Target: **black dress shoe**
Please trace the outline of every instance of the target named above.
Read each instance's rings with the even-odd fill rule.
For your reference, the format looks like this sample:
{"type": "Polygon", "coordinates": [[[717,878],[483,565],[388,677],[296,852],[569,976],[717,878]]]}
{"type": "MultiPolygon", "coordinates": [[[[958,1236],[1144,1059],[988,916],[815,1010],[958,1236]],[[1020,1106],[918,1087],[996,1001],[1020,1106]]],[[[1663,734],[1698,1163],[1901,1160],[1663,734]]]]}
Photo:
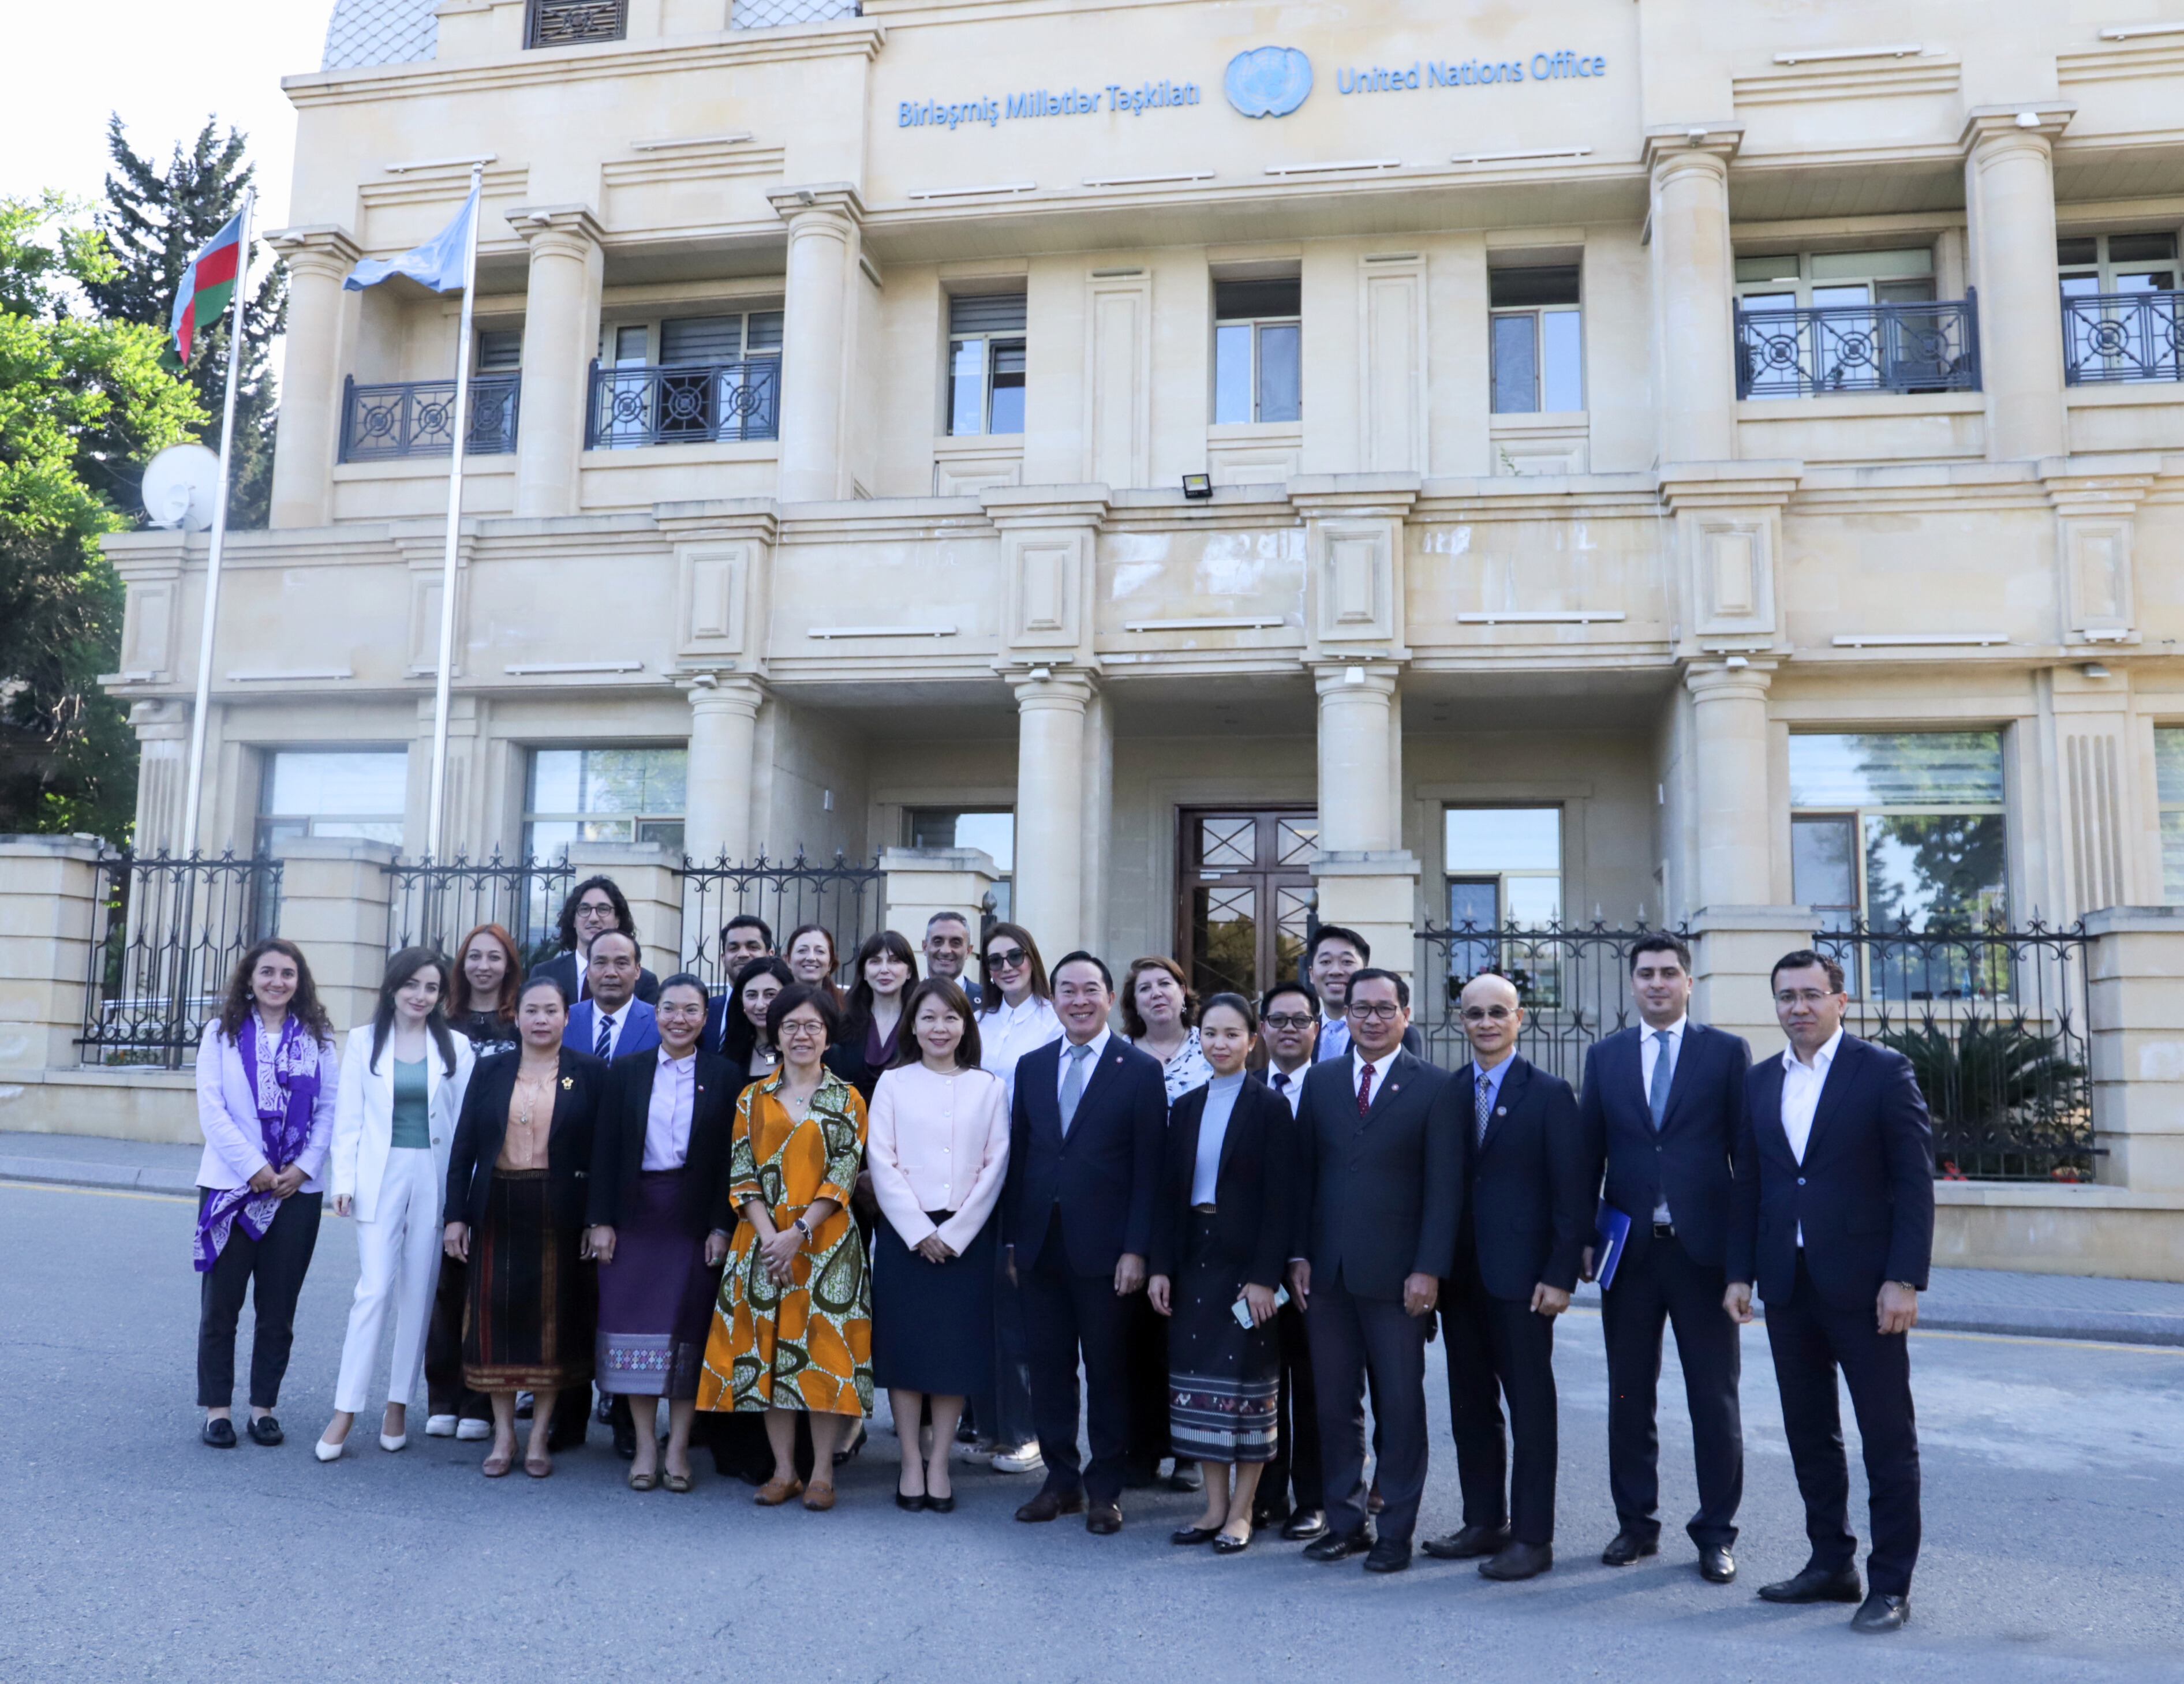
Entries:
{"type": "Polygon", "coordinates": [[[923,1499],[923,1507],[928,1512],[944,1514],[954,1513],[956,1507],[956,1499],[952,1493],[944,1497],[935,1497],[928,1495],[923,1499]]]}
{"type": "Polygon", "coordinates": [[[909,1513],[922,1513],[929,1506],[931,1500],[928,1496],[922,1493],[913,1495],[903,1493],[898,1490],[894,1499],[898,1508],[909,1513]]]}
{"type": "Polygon", "coordinates": [[[1254,1507],[1251,1521],[1254,1531],[1270,1529],[1281,1525],[1289,1520],[1293,1511],[1285,1505],[1261,1508],[1254,1507]]]}
{"type": "Polygon", "coordinates": [[[1376,1480],[1369,1488],[1367,1503],[1368,1514],[1377,1515],[1384,1511],[1384,1502],[1376,1480]]]}
{"type": "Polygon", "coordinates": [[[1901,1630],[1911,1616],[1908,1596],[1892,1595],[1875,1592],[1868,1595],[1850,1623],[1852,1631],[1875,1635],[1901,1630]]]}
{"type": "Polygon", "coordinates": [[[1347,1536],[1328,1531],[1307,1546],[1302,1553],[1305,1559],[1310,1561],[1325,1563],[1340,1561],[1353,1555],[1368,1553],[1375,1545],[1369,1527],[1362,1527],[1347,1536]]]}
{"type": "Polygon", "coordinates": [[[1325,1536],[1328,1527],[1323,1512],[1317,1508],[1296,1510],[1281,1527],[1281,1536],[1286,1541],[1308,1542],[1325,1536]]]}
{"type": "Polygon", "coordinates": [[[1167,1488],[1178,1492],[1198,1492],[1203,1490],[1203,1475],[1196,1462],[1179,1460],[1174,1464],[1173,1472],[1165,1482],[1167,1488]]]}
{"type": "Polygon", "coordinates": [[[1219,1534],[1219,1529],[1193,1525],[1178,1529],[1172,1532],[1169,1541],[1172,1545],[1181,1547],[1194,1547],[1212,1542],[1219,1534]]]}
{"type": "Polygon", "coordinates": [[[1480,1563],[1479,1571],[1483,1577],[1499,1581],[1518,1581],[1535,1577],[1551,1570],[1554,1562],[1552,1546],[1528,1544],[1512,1541],[1490,1559],[1480,1563]]]}
{"type": "Polygon", "coordinates": [[[837,1468],[844,1466],[860,1453],[868,1441],[868,1436],[863,1426],[860,1424],[854,1436],[845,1447],[838,1447],[832,1454],[832,1465],[837,1468]]]}
{"type": "Polygon", "coordinates": [[[1626,1528],[1619,1531],[1603,1551],[1601,1559],[1602,1564],[1613,1567],[1623,1567],[1633,1564],[1641,1558],[1656,1556],[1658,1553],[1658,1536],[1646,1536],[1626,1528]]]}
{"type": "Polygon", "coordinates": [[[1455,1533],[1426,1542],[1423,1547],[1426,1554],[1436,1559],[1457,1560],[1491,1556],[1500,1551],[1509,1541],[1509,1528],[1506,1523],[1499,1525],[1468,1525],[1455,1533]]]}
{"type": "Polygon", "coordinates": [[[1363,1564],[1364,1570],[1373,1573],[1385,1574],[1404,1570],[1411,1564],[1412,1547],[1408,1541],[1397,1541],[1383,1538],[1377,1542],[1368,1553],[1363,1564]]]}
{"type": "Polygon", "coordinates": [[[201,1441],[209,1447],[219,1448],[237,1447],[238,1441],[231,1420],[227,1418],[208,1418],[201,1431],[201,1441]]]}
{"type": "Polygon", "coordinates": [[[265,1416],[251,1419],[246,1430],[253,1442],[266,1447],[276,1447],[283,1441],[285,1435],[276,1418],[270,1414],[265,1416]]]}
{"type": "Polygon", "coordinates": [[[1726,1546],[1708,1545],[1699,1547],[1699,1570],[1703,1578],[1711,1583],[1725,1584],[1732,1582],[1736,1575],[1736,1566],[1732,1554],[1726,1546]]]}
{"type": "Polygon", "coordinates": [[[1757,1593],[1761,1599],[1777,1603],[1797,1604],[1825,1602],[1856,1603],[1862,1599],[1861,1582],[1854,1566],[1832,1571],[1809,1564],[1792,1578],[1761,1586],[1757,1593]]]}
{"type": "Polygon", "coordinates": [[[1061,1515],[1081,1513],[1085,1508],[1085,1497],[1081,1489],[1066,1492],[1047,1489],[1040,1492],[1017,1509],[1015,1518],[1020,1522],[1038,1523],[1052,1521],[1061,1515]]]}
{"type": "Polygon", "coordinates": [[[1110,1536],[1119,1532],[1122,1527],[1122,1514],[1117,1504],[1112,1502],[1091,1504],[1087,1513],[1085,1525],[1088,1532],[1098,1536],[1110,1536]]]}
{"type": "Polygon", "coordinates": [[[1240,1538],[1222,1532],[1214,1536],[1212,1546],[1213,1553],[1223,1556],[1240,1554],[1249,1548],[1250,1536],[1240,1538]]]}

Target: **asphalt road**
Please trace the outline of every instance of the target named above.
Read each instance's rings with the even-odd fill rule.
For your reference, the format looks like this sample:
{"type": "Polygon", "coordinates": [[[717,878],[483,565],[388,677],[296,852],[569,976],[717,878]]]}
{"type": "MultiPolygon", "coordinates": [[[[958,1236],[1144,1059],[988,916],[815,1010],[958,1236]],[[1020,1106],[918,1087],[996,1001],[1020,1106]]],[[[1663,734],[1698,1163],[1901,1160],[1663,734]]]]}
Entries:
{"type": "MultiPolygon", "coordinates": [[[[229,1680],[613,1681],[758,1676],[801,1680],[1206,1681],[1264,1677],[1668,1681],[2184,1678],[2184,1351],[1942,1333],[1914,1335],[1926,1491],[1925,1541],[1908,1631],[1885,1640],[1852,1637],[1844,1609],[1778,1609],[1757,1603],[1752,1587],[1801,1566],[1806,1550],[1761,1330],[1748,1330],[1744,1396],[1749,1458],[1738,1585],[1704,1585],[1680,1535],[1693,1490],[1672,1356],[1663,1395],[1665,1550],[1660,1560],[1617,1571],[1596,1564],[1614,1523],[1606,1499],[1604,1369],[1596,1317],[1568,1318],[1557,1354],[1563,1402],[1559,1566],[1529,1585],[1493,1586],[1465,1566],[1425,1562],[1389,1579],[1304,1562],[1279,1541],[1229,1561],[1166,1543],[1199,1503],[1180,1493],[1133,1494],[1119,1538],[1010,1521],[1031,1482],[965,1466],[954,1516],[902,1515],[890,1503],[894,1441],[883,1429],[844,1476],[835,1512],[760,1511],[702,1458],[694,1494],[630,1493],[601,1428],[545,1482],[479,1477],[480,1446],[414,1436],[398,1456],[379,1452],[366,1416],[349,1458],[322,1467],[309,1449],[327,1414],[356,1256],[349,1224],[328,1218],[300,1311],[280,1448],[203,1449],[192,1402],[197,1281],[187,1263],[192,1207],[171,1197],[0,1184],[0,1414],[1,1681],[229,1680]]],[[[1424,1532],[1452,1528],[1458,1500],[1440,1396],[1424,1532]]],[[[1863,1478],[1853,1475],[1854,1525],[1863,1525],[1863,1478]]]]}

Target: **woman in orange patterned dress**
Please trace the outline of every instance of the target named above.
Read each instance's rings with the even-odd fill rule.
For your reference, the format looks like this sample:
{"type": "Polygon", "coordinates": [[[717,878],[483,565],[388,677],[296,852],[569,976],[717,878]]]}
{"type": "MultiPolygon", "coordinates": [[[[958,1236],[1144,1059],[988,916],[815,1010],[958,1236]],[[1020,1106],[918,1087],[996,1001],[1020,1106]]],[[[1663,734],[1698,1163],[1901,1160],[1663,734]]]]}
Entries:
{"type": "Polygon", "coordinates": [[[854,1087],[823,1066],[822,1058],[838,1020],[832,999],[818,988],[800,984],[782,990],[768,1012],[769,1038],[783,1055],[781,1069],[745,1088],[739,1098],[730,1158],[731,1198],[743,1218],[733,1240],[699,1379],[699,1408],[715,1412],[763,1413],[774,1462],[773,1477],[755,1495],[759,1505],[777,1506],[801,1493],[805,1508],[824,1511],[833,1505],[833,1452],[848,1422],[868,1416],[872,1407],[869,1269],[862,1240],[845,1207],[860,1168],[868,1128],[863,1101],[854,1087]],[[815,1470],[808,1490],[794,1475],[795,1425],[799,1414],[809,1417],[815,1470]]]}

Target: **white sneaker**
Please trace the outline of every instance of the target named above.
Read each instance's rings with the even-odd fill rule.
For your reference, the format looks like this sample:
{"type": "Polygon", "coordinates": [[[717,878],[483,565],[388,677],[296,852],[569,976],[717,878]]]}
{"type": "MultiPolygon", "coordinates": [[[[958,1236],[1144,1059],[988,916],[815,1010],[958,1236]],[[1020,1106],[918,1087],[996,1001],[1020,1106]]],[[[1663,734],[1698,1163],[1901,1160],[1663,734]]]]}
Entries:
{"type": "Polygon", "coordinates": [[[489,1439],[493,1435],[491,1423],[482,1420],[465,1419],[460,1422],[454,1435],[459,1441],[477,1441],[489,1439]]]}
{"type": "Polygon", "coordinates": [[[990,1464],[994,1459],[996,1447],[990,1440],[981,1438],[972,1441],[960,1441],[953,1447],[954,1456],[963,1462],[979,1464],[990,1464]]]}
{"type": "Polygon", "coordinates": [[[457,1436],[459,1419],[454,1414],[435,1414],[429,1416],[426,1430],[428,1436],[448,1438],[457,1436]]]}
{"type": "Polygon", "coordinates": [[[1011,1450],[996,1449],[991,1465],[997,1473],[1020,1475],[1043,1473],[1045,1466],[1039,1444],[1034,1439],[1011,1450]]]}

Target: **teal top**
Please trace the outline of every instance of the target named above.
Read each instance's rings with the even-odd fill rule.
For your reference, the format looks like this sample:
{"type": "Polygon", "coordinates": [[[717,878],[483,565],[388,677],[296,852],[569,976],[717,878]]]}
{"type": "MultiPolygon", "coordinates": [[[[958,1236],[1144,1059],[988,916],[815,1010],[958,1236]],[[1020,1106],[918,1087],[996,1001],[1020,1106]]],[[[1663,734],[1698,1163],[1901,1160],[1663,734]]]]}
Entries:
{"type": "Polygon", "coordinates": [[[429,1090],[426,1068],[424,1060],[405,1061],[397,1059],[393,1066],[392,1148],[430,1149],[431,1144],[429,1128],[429,1090]]]}

